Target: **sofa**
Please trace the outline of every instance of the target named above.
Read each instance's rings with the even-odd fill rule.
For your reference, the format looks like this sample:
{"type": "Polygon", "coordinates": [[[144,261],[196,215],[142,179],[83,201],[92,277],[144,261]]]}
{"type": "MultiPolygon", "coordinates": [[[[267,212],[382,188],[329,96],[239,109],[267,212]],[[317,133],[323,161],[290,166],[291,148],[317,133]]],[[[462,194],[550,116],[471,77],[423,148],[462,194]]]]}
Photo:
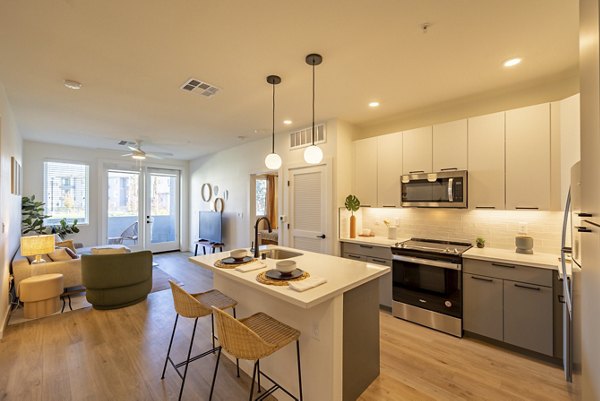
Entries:
{"type": "Polygon", "coordinates": [[[88,302],[92,304],[95,309],[115,309],[135,304],[144,300],[152,288],[152,254],[149,250],[129,253],[81,255],[81,265],[82,281],[86,289],[86,295],[88,302]]]}
{"type": "Polygon", "coordinates": [[[12,270],[16,295],[19,296],[19,285],[21,281],[27,278],[38,275],[45,274],[59,273],[63,275],[65,288],[82,286],[81,260],[76,254],[74,258],[70,255],[65,256],[66,252],[58,250],[48,255],[42,255],[47,263],[31,264],[29,259],[20,255],[20,251],[14,258],[12,264],[12,270]]]}

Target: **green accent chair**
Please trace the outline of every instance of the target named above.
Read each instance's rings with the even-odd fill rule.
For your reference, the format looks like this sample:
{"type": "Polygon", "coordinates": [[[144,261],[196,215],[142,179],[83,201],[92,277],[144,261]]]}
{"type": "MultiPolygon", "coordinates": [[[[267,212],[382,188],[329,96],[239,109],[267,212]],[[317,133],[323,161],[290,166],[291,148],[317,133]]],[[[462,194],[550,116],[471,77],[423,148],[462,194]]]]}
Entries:
{"type": "Polygon", "coordinates": [[[138,252],[112,254],[82,255],[81,259],[82,279],[83,284],[86,288],[86,297],[95,309],[116,309],[132,305],[145,300],[152,287],[152,253],[148,250],[138,252]]]}

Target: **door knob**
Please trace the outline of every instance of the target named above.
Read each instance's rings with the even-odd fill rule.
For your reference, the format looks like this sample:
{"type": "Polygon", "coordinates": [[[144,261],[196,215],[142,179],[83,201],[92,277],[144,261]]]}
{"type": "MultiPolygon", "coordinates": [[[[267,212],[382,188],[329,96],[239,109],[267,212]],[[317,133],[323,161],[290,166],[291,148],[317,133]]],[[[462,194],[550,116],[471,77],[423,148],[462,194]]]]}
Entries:
{"type": "Polygon", "coordinates": [[[325,236],[327,235],[324,234],[316,236],[318,238],[324,239],[327,237],[325,236]]]}

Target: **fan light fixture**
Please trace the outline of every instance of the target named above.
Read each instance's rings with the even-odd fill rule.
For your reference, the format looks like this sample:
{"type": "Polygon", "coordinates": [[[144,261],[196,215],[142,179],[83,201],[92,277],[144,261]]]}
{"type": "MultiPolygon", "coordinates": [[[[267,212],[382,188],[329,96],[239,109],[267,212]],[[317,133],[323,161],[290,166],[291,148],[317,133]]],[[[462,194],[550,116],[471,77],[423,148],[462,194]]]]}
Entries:
{"type": "Polygon", "coordinates": [[[312,164],[317,164],[321,162],[323,158],[323,152],[319,147],[315,145],[315,66],[322,63],[322,56],[318,54],[308,54],[305,59],[307,64],[312,65],[313,74],[312,75],[312,145],[306,148],[304,152],[304,159],[307,163],[312,164]]]}
{"type": "Polygon", "coordinates": [[[268,154],[265,159],[265,164],[268,169],[273,170],[278,170],[282,164],[282,160],[280,156],[275,152],[274,145],[275,131],[274,133],[275,117],[275,85],[281,83],[281,77],[274,75],[269,75],[266,79],[268,83],[272,85],[272,153],[268,154]]]}

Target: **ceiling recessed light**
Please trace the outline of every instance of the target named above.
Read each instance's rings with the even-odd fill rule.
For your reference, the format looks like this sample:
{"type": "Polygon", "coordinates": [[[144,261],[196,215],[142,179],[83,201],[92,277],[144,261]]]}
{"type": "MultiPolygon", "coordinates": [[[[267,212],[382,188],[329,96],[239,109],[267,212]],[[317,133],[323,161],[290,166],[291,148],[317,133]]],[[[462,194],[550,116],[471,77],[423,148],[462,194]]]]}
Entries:
{"type": "Polygon", "coordinates": [[[376,101],[372,101],[374,102],[370,102],[369,105],[368,103],[369,107],[374,108],[379,106],[380,104],[380,103],[376,101]]]}
{"type": "Polygon", "coordinates": [[[285,120],[282,122],[286,125],[290,125],[292,124],[292,120],[285,120]]]}
{"type": "Polygon", "coordinates": [[[64,80],[64,86],[67,88],[74,90],[79,90],[82,86],[83,85],[79,82],[71,80],[64,80]]]}
{"type": "Polygon", "coordinates": [[[521,63],[522,59],[520,58],[513,58],[508,60],[507,60],[503,63],[504,67],[512,67],[517,65],[521,63]]]}

